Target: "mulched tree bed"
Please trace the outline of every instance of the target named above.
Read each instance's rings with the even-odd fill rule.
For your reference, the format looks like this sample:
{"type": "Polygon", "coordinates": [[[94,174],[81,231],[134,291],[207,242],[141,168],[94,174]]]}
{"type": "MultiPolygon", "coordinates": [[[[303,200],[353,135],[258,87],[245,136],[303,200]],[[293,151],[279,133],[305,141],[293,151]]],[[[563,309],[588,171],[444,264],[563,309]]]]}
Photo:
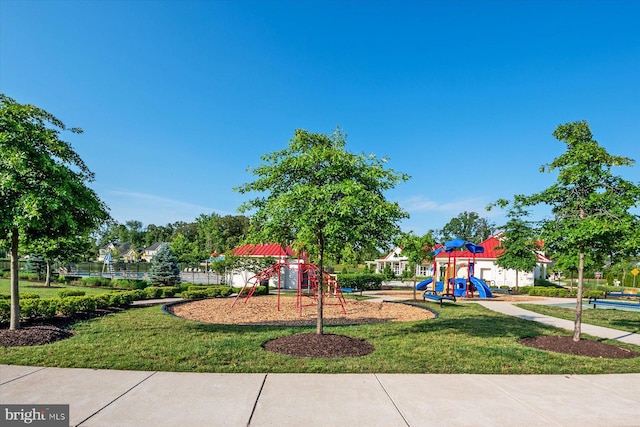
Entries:
{"type": "Polygon", "coordinates": [[[355,357],[362,356],[372,353],[375,349],[373,345],[363,340],[342,335],[328,334],[305,333],[303,334],[297,334],[274,339],[263,344],[264,349],[272,352],[301,357],[330,358],[355,357]]]}
{"type": "Polygon", "coordinates": [[[521,338],[518,342],[526,346],[559,353],[583,356],[601,358],[622,359],[640,357],[640,353],[616,346],[597,341],[582,339],[578,341],[573,341],[573,336],[538,336],[534,337],[521,338]]]}

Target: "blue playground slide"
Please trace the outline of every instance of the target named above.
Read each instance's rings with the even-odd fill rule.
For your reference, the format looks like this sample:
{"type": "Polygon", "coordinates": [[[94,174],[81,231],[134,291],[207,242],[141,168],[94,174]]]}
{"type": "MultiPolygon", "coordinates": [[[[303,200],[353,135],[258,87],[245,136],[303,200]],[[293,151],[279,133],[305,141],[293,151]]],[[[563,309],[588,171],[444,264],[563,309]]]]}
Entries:
{"type": "Polygon", "coordinates": [[[422,281],[416,285],[416,289],[421,291],[426,289],[427,285],[428,285],[433,282],[433,278],[429,278],[423,281],[422,281]]]}
{"type": "Polygon", "coordinates": [[[475,287],[479,294],[480,298],[491,298],[492,296],[490,289],[486,283],[482,280],[474,276],[470,276],[470,280],[471,282],[475,287]]]}

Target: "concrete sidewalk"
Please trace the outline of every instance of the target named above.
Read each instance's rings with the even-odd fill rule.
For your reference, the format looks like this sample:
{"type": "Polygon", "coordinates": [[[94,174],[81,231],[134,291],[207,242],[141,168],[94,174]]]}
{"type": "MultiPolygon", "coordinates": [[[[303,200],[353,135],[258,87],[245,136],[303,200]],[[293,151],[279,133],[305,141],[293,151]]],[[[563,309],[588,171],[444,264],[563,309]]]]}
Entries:
{"type": "Polygon", "coordinates": [[[640,396],[638,392],[640,374],[606,375],[525,375],[335,374],[237,374],[146,372],[106,370],[48,368],[0,365],[0,404],[70,404],[70,426],[154,426],[338,426],[490,426],[640,426],[640,396]]]}
{"type": "MultiPolygon", "coordinates": [[[[540,314],[517,307],[510,302],[492,301],[473,301],[491,310],[526,320],[534,321],[548,325],[572,331],[574,328],[574,322],[569,320],[560,319],[553,317],[540,314]]],[[[586,334],[601,338],[612,339],[631,344],[640,345],[640,335],[634,333],[603,327],[586,324],[583,322],[581,326],[581,331],[586,334]]],[[[547,300],[546,304],[555,304],[556,300],[547,300]]],[[[540,301],[536,304],[545,304],[546,301],[540,301]]],[[[527,300],[522,303],[532,303],[527,300]]]]}

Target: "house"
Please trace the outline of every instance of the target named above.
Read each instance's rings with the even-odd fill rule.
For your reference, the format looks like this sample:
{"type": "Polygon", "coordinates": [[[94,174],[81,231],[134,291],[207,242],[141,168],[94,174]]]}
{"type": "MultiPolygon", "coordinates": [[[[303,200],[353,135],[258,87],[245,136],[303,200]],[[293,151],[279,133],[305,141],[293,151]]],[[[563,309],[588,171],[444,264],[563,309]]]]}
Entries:
{"type": "MultiPolygon", "coordinates": [[[[273,259],[274,263],[281,263],[282,267],[273,274],[269,279],[270,288],[278,286],[278,276],[277,271],[279,271],[280,283],[280,287],[286,289],[297,289],[298,277],[298,263],[305,262],[298,259],[291,247],[284,247],[278,244],[268,243],[264,244],[247,244],[239,247],[232,250],[232,254],[237,257],[256,258],[269,258],[273,259]]],[[[246,268],[242,267],[238,267],[233,271],[227,273],[227,283],[233,286],[243,286],[249,282],[255,275],[258,272],[256,267],[247,266],[246,268]]]]}
{"type": "Polygon", "coordinates": [[[152,245],[148,247],[143,249],[140,258],[142,261],[151,262],[151,261],[156,254],[160,246],[163,242],[157,242],[152,245]]]}
{"type": "Polygon", "coordinates": [[[97,261],[104,262],[105,257],[108,253],[112,255],[118,254],[114,258],[121,259],[125,262],[134,262],[139,259],[139,254],[137,249],[133,248],[129,242],[125,242],[123,243],[117,243],[119,244],[110,243],[105,247],[99,249],[99,253],[97,261]]]}
{"type": "MultiPolygon", "coordinates": [[[[506,270],[496,265],[496,259],[503,253],[503,249],[499,249],[501,232],[490,237],[479,245],[484,252],[474,254],[467,250],[458,250],[450,253],[444,252],[437,253],[434,262],[425,262],[416,267],[416,277],[426,277],[433,276],[434,265],[439,276],[443,276],[448,265],[455,264],[455,276],[465,278],[469,275],[469,263],[474,263],[473,270],[473,275],[485,281],[488,285],[497,287],[501,286],[516,287],[516,274],[518,274],[518,286],[533,286],[535,278],[547,278],[547,268],[554,263],[541,252],[537,252],[538,262],[534,270],[530,272],[517,272],[513,270],[506,270]]],[[[402,248],[395,248],[384,257],[371,262],[375,267],[376,273],[381,273],[388,264],[396,275],[400,275],[408,266],[408,260],[406,256],[402,256],[402,248]]]]}

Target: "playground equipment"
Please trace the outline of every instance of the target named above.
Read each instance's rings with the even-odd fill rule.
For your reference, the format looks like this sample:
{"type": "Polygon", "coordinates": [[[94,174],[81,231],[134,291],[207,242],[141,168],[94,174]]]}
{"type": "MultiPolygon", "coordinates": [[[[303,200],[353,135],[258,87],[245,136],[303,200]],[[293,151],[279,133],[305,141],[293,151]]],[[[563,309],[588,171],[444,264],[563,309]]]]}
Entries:
{"type": "Polygon", "coordinates": [[[323,305],[340,305],[344,314],[347,314],[344,306],[345,301],[342,291],[335,277],[327,273],[323,274],[323,282],[321,286],[319,283],[319,268],[314,264],[308,262],[307,258],[298,256],[297,262],[278,262],[263,270],[248,279],[234,300],[232,307],[235,305],[239,298],[245,297],[245,305],[254,293],[258,286],[262,284],[269,287],[269,282],[272,277],[277,276],[277,308],[280,312],[280,304],[282,277],[283,271],[290,270],[294,267],[297,268],[296,305],[301,316],[304,306],[318,305],[318,300],[319,292],[322,292],[323,300],[323,305]]]}
{"type": "Polygon", "coordinates": [[[455,297],[473,297],[474,292],[477,291],[480,298],[492,298],[491,290],[483,280],[473,276],[475,264],[476,254],[484,252],[484,247],[458,238],[447,242],[439,247],[433,252],[434,260],[434,264],[433,269],[435,278],[438,274],[443,279],[434,281],[434,278],[429,278],[417,284],[416,289],[424,292],[423,299],[438,300],[442,306],[442,299],[455,301],[455,297]],[[467,274],[466,278],[458,277],[458,250],[465,247],[468,253],[466,262],[467,274]],[[437,262],[435,257],[442,252],[447,252],[448,256],[447,263],[443,271],[437,272],[437,262]],[[431,284],[431,289],[426,288],[431,284]]]}

